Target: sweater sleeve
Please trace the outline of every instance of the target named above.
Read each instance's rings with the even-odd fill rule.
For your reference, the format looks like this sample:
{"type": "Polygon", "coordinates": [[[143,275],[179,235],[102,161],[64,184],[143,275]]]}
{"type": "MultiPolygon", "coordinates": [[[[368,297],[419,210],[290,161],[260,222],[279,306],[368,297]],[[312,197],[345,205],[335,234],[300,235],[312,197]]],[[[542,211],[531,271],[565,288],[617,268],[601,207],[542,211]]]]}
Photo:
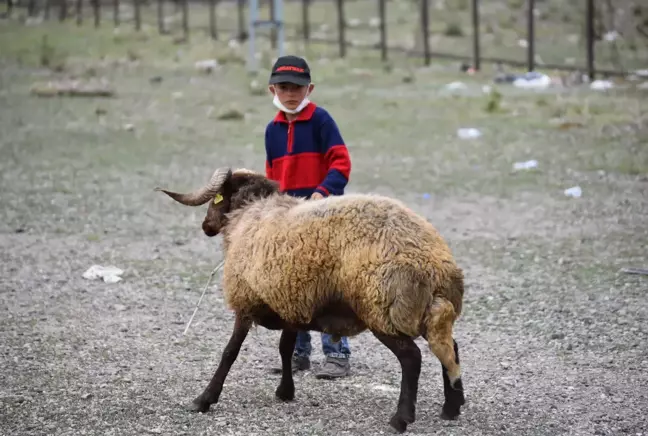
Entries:
{"type": "Polygon", "coordinates": [[[342,195],[349,179],[351,168],[351,162],[347,147],[334,120],[328,116],[321,127],[321,131],[322,151],[325,155],[325,159],[327,170],[326,175],[324,179],[315,190],[324,196],[335,195],[342,195]]]}
{"type": "Polygon", "coordinates": [[[269,125],[266,127],[264,139],[266,159],[265,162],[265,173],[267,178],[272,179],[272,170],[271,166],[272,162],[272,159],[270,155],[269,142],[268,137],[269,139],[269,125]]]}

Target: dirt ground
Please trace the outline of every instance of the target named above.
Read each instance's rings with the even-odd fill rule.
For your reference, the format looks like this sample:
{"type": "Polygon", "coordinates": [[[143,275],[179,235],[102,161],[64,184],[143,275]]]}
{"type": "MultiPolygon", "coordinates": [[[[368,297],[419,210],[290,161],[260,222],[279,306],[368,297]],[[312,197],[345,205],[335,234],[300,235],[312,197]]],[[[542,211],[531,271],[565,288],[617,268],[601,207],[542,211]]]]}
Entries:
{"type": "MultiPolygon", "coordinates": [[[[35,48],[20,61],[5,53],[0,60],[0,433],[8,435],[383,435],[397,400],[401,372],[396,358],[368,332],[351,339],[353,376],[340,381],[319,381],[310,371],[296,377],[296,401],[284,405],[273,398],[279,379],[266,371],[279,362],[277,331],[252,330],[229,376],[220,401],[208,414],[191,414],[184,409],[211,379],[234,322],[215,283],[209,288],[187,335],[182,334],[210,273],[221,258],[220,240],[206,238],[199,227],[205,210],[182,207],[154,190],[157,185],[179,191],[199,186],[220,166],[264,169],[263,130],[275,111],[267,94],[253,95],[243,66],[231,61],[209,75],[195,70],[194,62],[214,53],[212,46],[196,37],[188,47],[104,31],[68,28],[70,42],[62,73],[34,65],[35,48]],[[83,79],[104,78],[117,90],[113,98],[39,98],[29,94],[32,84],[73,75],[83,79]],[[123,281],[111,284],[81,278],[92,264],[114,265],[124,270],[123,281]],[[241,119],[221,120],[219,114],[234,107],[246,115],[241,119]]],[[[648,435],[648,277],[621,273],[621,267],[648,267],[648,93],[626,83],[609,92],[579,89],[521,90],[508,85],[497,86],[500,97],[484,92],[483,85],[493,86],[490,66],[477,76],[460,75],[457,65],[436,62],[428,69],[408,59],[396,59],[390,72],[379,67],[376,52],[341,61],[323,50],[310,56],[317,86],[312,99],[333,114],[349,147],[353,165],[348,192],[378,192],[400,198],[431,221],[448,240],[466,277],[465,313],[456,324],[467,402],[459,421],[445,422],[438,417],[443,399],[440,365],[419,338],[423,361],[416,422],[407,429],[411,435],[648,435]],[[459,139],[458,128],[479,128],[479,139],[459,139]],[[513,171],[514,162],[537,159],[537,169],[513,171]],[[582,198],[567,197],[563,190],[580,185],[582,198]],[[451,91],[446,84],[461,80],[467,88],[451,91]]],[[[37,47],[41,30],[35,27],[21,34],[37,47]]],[[[315,365],[322,358],[319,336],[313,335],[315,365]]],[[[4,27],[2,39],[25,29],[4,27]]]]}

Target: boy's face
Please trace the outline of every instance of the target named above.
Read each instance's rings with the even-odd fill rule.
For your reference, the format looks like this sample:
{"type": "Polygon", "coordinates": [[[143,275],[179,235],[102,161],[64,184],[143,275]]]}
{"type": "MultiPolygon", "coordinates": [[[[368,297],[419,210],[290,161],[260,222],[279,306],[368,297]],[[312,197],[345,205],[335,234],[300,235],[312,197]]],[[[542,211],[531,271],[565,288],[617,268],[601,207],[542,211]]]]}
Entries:
{"type": "Polygon", "coordinates": [[[302,86],[287,82],[283,82],[268,86],[272,94],[278,96],[280,102],[288,109],[293,110],[298,107],[307,95],[311,93],[314,87],[312,83],[306,86],[302,86]]]}

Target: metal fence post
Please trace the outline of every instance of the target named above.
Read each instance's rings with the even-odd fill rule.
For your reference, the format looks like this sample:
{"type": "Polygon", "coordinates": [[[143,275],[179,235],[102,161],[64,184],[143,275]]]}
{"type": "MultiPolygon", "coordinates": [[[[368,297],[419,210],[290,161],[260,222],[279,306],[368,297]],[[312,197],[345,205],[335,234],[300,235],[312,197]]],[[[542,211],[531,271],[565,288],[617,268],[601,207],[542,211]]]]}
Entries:
{"type": "Polygon", "coordinates": [[[113,0],[113,17],[115,27],[120,25],[120,16],[119,12],[120,6],[119,0],[113,0]]]}
{"type": "Polygon", "coordinates": [[[535,68],[535,49],[534,45],[535,39],[534,28],[535,14],[534,16],[535,4],[535,0],[528,0],[528,19],[527,26],[528,24],[527,41],[528,45],[527,56],[528,71],[533,71],[535,68]]]}
{"type": "Polygon", "coordinates": [[[431,62],[431,57],[429,43],[429,5],[428,0],[421,0],[421,7],[422,33],[425,63],[426,66],[429,66],[431,62]]]}
{"type": "Polygon", "coordinates": [[[594,8],[595,8],[593,0],[586,0],[586,37],[587,59],[587,65],[588,73],[590,80],[594,80],[595,76],[594,55],[594,8]]]}
{"type": "Polygon", "coordinates": [[[216,40],[218,39],[217,28],[216,4],[216,0],[209,0],[209,17],[210,35],[212,39],[216,40]]]}
{"type": "Polygon", "coordinates": [[[309,10],[310,0],[302,0],[302,20],[303,36],[306,42],[308,42],[310,38],[310,31],[309,14],[309,10]]]}
{"type": "Polygon", "coordinates": [[[344,58],[346,55],[346,46],[345,35],[346,25],[344,13],[344,0],[337,0],[336,5],[337,3],[338,15],[338,38],[340,57],[344,58]]]}
{"type": "Polygon", "coordinates": [[[386,19],[386,0],[379,0],[379,8],[380,30],[380,37],[381,53],[381,57],[382,61],[387,61],[387,52],[386,19]]]}
{"type": "Polygon", "coordinates": [[[481,70],[480,69],[481,58],[480,53],[480,39],[479,16],[479,0],[472,0],[472,11],[473,33],[473,68],[477,71],[481,70]]]}

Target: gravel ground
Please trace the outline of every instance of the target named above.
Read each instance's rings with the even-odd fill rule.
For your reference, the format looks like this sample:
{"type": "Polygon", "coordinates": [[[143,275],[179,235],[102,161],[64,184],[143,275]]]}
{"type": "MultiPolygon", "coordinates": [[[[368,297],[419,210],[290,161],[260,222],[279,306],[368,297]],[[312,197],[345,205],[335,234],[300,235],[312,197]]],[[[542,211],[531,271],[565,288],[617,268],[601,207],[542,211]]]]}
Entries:
{"type": "MultiPolygon", "coordinates": [[[[27,95],[32,82],[55,74],[4,60],[0,66],[0,343],[0,433],[10,435],[270,434],[293,435],[372,435],[385,433],[398,396],[400,369],[396,358],[368,332],[351,339],[353,376],[340,381],[319,381],[309,372],[296,376],[296,401],[284,405],[273,398],[279,378],[266,370],[279,362],[278,333],[253,329],[227,379],[220,402],[206,414],[191,414],[184,409],[210,380],[233,326],[233,314],[225,307],[218,286],[210,287],[187,335],[182,334],[209,274],[221,257],[219,240],[205,238],[199,226],[205,209],[187,209],[152,191],[159,185],[180,191],[204,183],[216,166],[229,165],[263,169],[262,131],[273,112],[269,98],[249,95],[241,66],[231,66],[208,76],[143,54],[143,62],[115,64],[94,59],[70,60],[69,69],[91,67],[119,88],[115,99],[37,99],[27,95]],[[81,274],[93,264],[114,265],[124,269],[123,281],[115,284],[84,280],[81,274]],[[232,102],[247,113],[244,120],[222,121],[216,115],[232,102]]],[[[456,325],[467,403],[459,420],[447,423],[438,418],[443,399],[440,365],[420,339],[423,361],[416,422],[407,429],[411,435],[648,435],[648,381],[648,278],[618,272],[624,266],[648,267],[648,180],[647,113],[639,94],[535,93],[503,88],[502,113],[485,113],[481,87],[489,77],[456,78],[453,65],[415,71],[413,83],[403,83],[398,71],[359,77],[351,72],[358,64],[332,63],[318,66],[321,84],[314,99],[333,112],[349,145],[354,165],[349,192],[380,192],[399,197],[432,221],[449,241],[466,276],[465,313],[456,325]],[[561,131],[549,122],[557,113],[583,121],[586,127],[561,131]],[[514,160],[538,159],[538,170],[518,173],[510,171],[514,160]],[[470,142],[456,138],[456,128],[476,126],[484,135],[470,142]],[[465,80],[470,89],[455,97],[442,89],[451,80],[465,80]],[[565,198],[563,190],[577,184],[583,188],[583,198],[565,198]]],[[[313,336],[315,364],[322,358],[319,337],[313,336]]],[[[181,61],[190,66],[194,59],[189,55],[181,61]]]]}

